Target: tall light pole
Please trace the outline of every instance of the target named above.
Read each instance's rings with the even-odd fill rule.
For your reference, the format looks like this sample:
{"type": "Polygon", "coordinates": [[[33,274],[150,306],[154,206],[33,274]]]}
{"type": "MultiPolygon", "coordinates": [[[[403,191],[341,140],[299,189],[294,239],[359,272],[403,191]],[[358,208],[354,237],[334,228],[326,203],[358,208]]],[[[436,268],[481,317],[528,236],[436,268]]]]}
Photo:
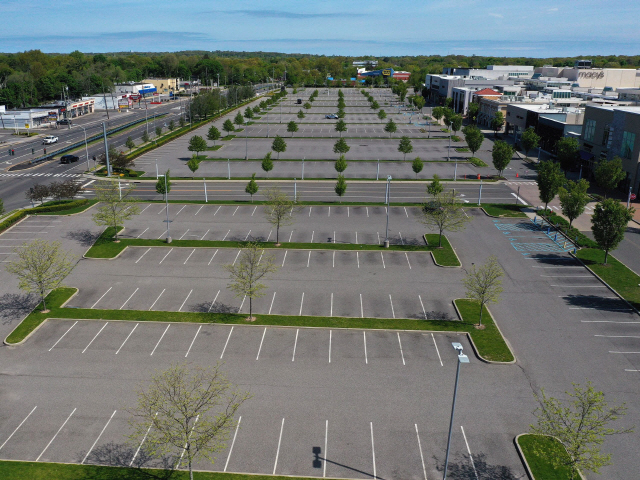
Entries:
{"type": "Polygon", "coordinates": [[[384,244],[384,248],[389,248],[388,227],[389,229],[389,214],[390,192],[390,181],[392,180],[392,176],[388,174],[387,178],[386,195],[386,201],[387,205],[386,212],[386,231],[384,244]]]}
{"type": "Polygon", "coordinates": [[[248,119],[245,118],[245,156],[245,160],[248,160],[248,144],[247,135],[248,119]]]}
{"type": "Polygon", "coordinates": [[[80,125],[78,125],[79,127],[83,129],[85,141],[85,152],[87,163],[87,170],[90,170],[90,167],[88,153],[87,140],[86,131],[86,127],[84,127],[80,125]]]}
{"type": "Polygon", "coordinates": [[[168,211],[168,201],[167,180],[167,175],[165,172],[164,176],[165,190],[166,213],[167,234],[166,241],[167,243],[171,243],[172,240],[170,234],[170,225],[168,211]]]}
{"type": "Polygon", "coordinates": [[[450,422],[449,432],[446,452],[444,470],[443,476],[443,480],[446,480],[447,471],[448,467],[448,463],[452,433],[456,401],[460,368],[460,363],[470,363],[469,359],[463,352],[463,345],[457,342],[452,342],[452,346],[458,353],[458,359],[454,392],[450,422]]]}

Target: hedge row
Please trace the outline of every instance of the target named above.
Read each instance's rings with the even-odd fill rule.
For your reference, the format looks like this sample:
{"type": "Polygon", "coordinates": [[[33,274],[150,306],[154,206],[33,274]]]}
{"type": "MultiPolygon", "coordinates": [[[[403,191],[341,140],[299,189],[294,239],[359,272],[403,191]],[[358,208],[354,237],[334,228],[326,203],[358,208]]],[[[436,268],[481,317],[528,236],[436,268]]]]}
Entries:
{"type": "Polygon", "coordinates": [[[72,201],[56,202],[33,208],[23,209],[16,212],[0,222],[0,232],[2,232],[10,227],[28,215],[31,214],[50,212],[62,211],[82,206],[88,203],[89,199],[81,199],[72,201]]]}
{"type": "Polygon", "coordinates": [[[569,222],[562,217],[554,213],[540,214],[544,218],[552,225],[557,225],[559,230],[563,232],[568,238],[575,242],[577,238],[577,245],[580,247],[594,248],[598,249],[599,247],[597,243],[573,227],[569,227],[569,222]]]}
{"type": "Polygon", "coordinates": [[[0,233],[13,225],[26,216],[28,212],[25,210],[21,210],[4,219],[0,224],[0,233]]]}

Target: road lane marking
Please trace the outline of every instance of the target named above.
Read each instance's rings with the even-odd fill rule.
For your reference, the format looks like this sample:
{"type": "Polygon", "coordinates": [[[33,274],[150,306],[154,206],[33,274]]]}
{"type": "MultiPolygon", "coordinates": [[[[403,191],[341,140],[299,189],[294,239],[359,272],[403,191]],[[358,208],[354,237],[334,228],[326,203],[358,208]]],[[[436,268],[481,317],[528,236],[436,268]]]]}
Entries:
{"type": "Polygon", "coordinates": [[[184,205],[176,214],[176,216],[179,215],[180,212],[185,208],[186,208],[186,205],[184,205]]]}
{"type": "Polygon", "coordinates": [[[274,302],[276,294],[275,290],[274,292],[270,306],[268,313],[270,316],[271,312],[274,302]]]}
{"type": "Polygon", "coordinates": [[[301,302],[300,307],[299,316],[303,315],[302,314],[302,312],[304,297],[304,292],[302,292],[301,302]]]}
{"type": "Polygon", "coordinates": [[[190,229],[188,228],[184,233],[179,239],[180,240],[182,240],[185,235],[187,234],[190,229]]]}
{"type": "Polygon", "coordinates": [[[383,268],[387,269],[386,268],[384,260],[383,253],[381,252],[380,251],[382,260],[383,268]]]}
{"type": "Polygon", "coordinates": [[[235,209],[233,214],[231,215],[234,216],[237,211],[238,211],[239,207],[238,205],[236,208],[237,209],[235,209]]]}
{"type": "Polygon", "coordinates": [[[332,330],[330,330],[329,345],[329,363],[331,363],[331,356],[332,338],[332,330]]]}
{"type": "MultiPolygon", "coordinates": [[[[152,427],[153,423],[151,423],[141,442],[133,456],[129,464],[130,468],[133,464],[135,460],[150,431],[152,427]]],[[[158,413],[157,411],[154,417],[154,418],[157,417],[158,413]]]]}
{"type": "Polygon", "coordinates": [[[51,351],[66,335],[78,322],[79,321],[75,321],[73,325],[66,330],[63,334],[54,344],[48,351],[51,351]]]}
{"type": "Polygon", "coordinates": [[[362,294],[359,294],[360,298],[361,315],[361,318],[364,318],[363,311],[363,305],[362,294]]]}
{"type": "Polygon", "coordinates": [[[311,242],[309,243],[313,243],[314,235],[314,231],[312,231],[311,242]]]}
{"type": "Polygon", "coordinates": [[[251,229],[250,229],[246,236],[244,240],[246,242],[250,235],[251,231],[251,229]]]}
{"type": "Polygon", "coordinates": [[[133,333],[136,329],[139,324],[140,323],[136,323],[136,324],[129,334],[127,336],[121,345],[115,353],[117,355],[123,347],[133,333]]]}
{"type": "Polygon", "coordinates": [[[227,235],[226,233],[222,240],[223,241],[226,239],[230,232],[230,230],[228,230],[227,235]]]}
{"type": "Polygon", "coordinates": [[[210,312],[217,299],[219,294],[221,290],[218,290],[218,291],[208,310],[208,312],[210,312]]]}
{"type": "Polygon", "coordinates": [[[419,297],[420,303],[423,310],[423,315],[424,313],[425,320],[427,320],[427,316],[423,302],[420,295],[418,295],[419,297]]]}
{"type": "Polygon", "coordinates": [[[170,326],[170,324],[168,324],[162,335],[158,341],[156,345],[152,351],[150,355],[151,356],[153,355],[163,338],[168,330],[170,326]]]}
{"type": "Polygon", "coordinates": [[[328,432],[328,420],[326,420],[325,425],[325,439],[324,452],[323,473],[323,478],[327,477],[326,476],[327,453],[328,432]]]}
{"type": "Polygon", "coordinates": [[[405,256],[407,260],[409,268],[411,269],[412,268],[408,257],[408,255],[405,251],[405,256]]]}
{"type": "Polygon", "coordinates": [[[243,298],[243,299],[239,308],[238,309],[237,313],[241,313],[239,312],[241,311],[243,306],[246,299],[246,294],[243,298]]]}
{"type": "Polygon", "coordinates": [[[283,268],[285,263],[286,257],[288,250],[286,250],[283,258],[282,266],[283,268]]]}
{"type": "Polygon", "coordinates": [[[208,263],[209,266],[213,260],[215,256],[218,252],[218,249],[216,249],[216,250],[208,263]]]}
{"type": "Polygon", "coordinates": [[[204,239],[209,232],[210,230],[209,228],[205,233],[200,239],[200,240],[204,240],[204,239]]]}
{"type": "Polygon", "coordinates": [[[194,215],[194,216],[197,215],[204,206],[203,204],[197,211],[194,215]]]}
{"type": "Polygon", "coordinates": [[[330,317],[332,317],[333,305],[333,292],[331,293],[330,306],[330,317]]]}
{"type": "Polygon", "coordinates": [[[311,251],[309,251],[308,257],[307,268],[309,268],[310,261],[311,251]]]}
{"type": "Polygon", "coordinates": [[[233,263],[231,264],[234,265],[235,265],[236,262],[240,253],[241,253],[241,249],[240,248],[235,258],[233,263]]]}

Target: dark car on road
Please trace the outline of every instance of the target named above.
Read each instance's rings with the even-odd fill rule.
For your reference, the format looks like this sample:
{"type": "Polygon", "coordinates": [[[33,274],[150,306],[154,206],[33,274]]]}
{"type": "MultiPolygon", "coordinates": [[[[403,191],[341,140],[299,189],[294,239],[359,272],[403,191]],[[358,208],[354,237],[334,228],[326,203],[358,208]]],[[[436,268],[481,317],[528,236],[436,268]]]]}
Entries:
{"type": "Polygon", "coordinates": [[[72,125],[72,120],[70,119],[61,119],[56,122],[59,125],[72,125]]]}
{"type": "Polygon", "coordinates": [[[60,163],[63,164],[67,164],[77,162],[79,159],[79,157],[74,155],[63,155],[60,159],[60,163]]]}

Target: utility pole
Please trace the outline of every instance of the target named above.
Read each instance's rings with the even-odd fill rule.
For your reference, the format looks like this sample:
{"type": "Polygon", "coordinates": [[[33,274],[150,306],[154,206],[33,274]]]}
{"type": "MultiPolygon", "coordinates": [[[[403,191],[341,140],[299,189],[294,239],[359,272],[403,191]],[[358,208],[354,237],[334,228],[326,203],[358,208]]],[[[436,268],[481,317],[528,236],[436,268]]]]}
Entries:
{"type": "Polygon", "coordinates": [[[107,171],[107,177],[111,176],[111,168],[109,160],[108,143],[106,129],[106,125],[103,121],[102,126],[103,124],[103,134],[105,150],[105,154],[107,171]]]}

